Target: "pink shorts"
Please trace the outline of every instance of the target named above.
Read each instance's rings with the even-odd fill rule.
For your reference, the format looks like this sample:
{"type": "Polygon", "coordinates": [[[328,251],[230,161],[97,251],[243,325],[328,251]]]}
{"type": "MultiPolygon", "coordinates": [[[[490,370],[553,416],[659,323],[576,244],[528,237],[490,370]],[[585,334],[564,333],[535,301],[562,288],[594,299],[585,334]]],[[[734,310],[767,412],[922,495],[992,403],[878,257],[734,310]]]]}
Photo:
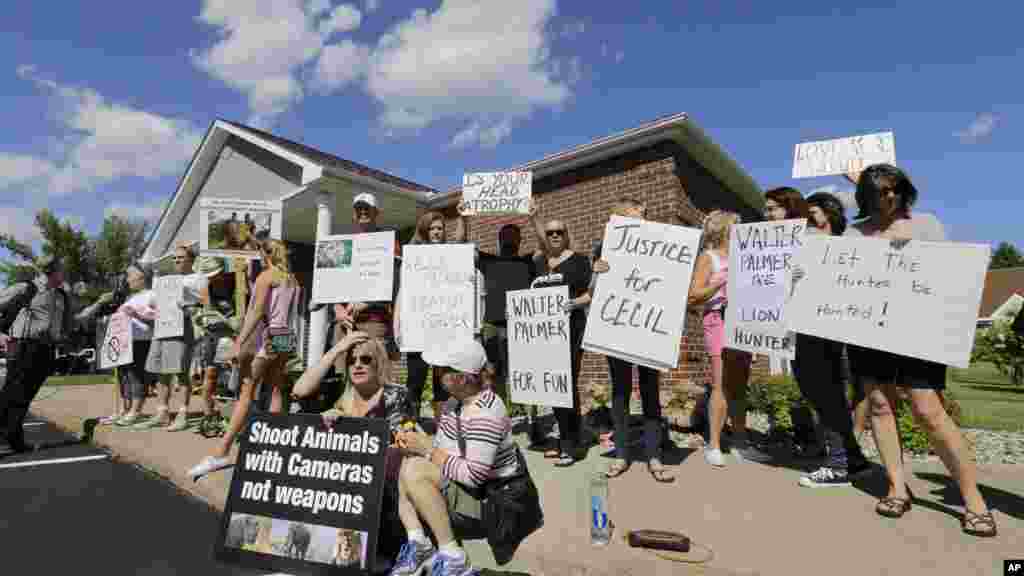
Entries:
{"type": "Polygon", "coordinates": [[[721,357],[724,344],[724,319],[722,314],[718,309],[704,312],[703,318],[704,344],[708,355],[712,357],[721,357]]]}

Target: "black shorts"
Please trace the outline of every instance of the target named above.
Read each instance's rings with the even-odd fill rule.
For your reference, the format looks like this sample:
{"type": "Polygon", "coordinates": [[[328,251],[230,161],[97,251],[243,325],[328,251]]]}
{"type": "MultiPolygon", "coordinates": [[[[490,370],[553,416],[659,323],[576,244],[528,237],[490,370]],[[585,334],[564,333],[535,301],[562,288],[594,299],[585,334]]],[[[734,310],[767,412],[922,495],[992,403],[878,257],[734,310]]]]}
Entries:
{"type": "Polygon", "coordinates": [[[900,355],[889,352],[865,348],[847,344],[847,352],[849,361],[851,376],[855,381],[867,379],[879,383],[894,383],[898,386],[915,389],[945,390],[947,365],[934,362],[900,355]]]}

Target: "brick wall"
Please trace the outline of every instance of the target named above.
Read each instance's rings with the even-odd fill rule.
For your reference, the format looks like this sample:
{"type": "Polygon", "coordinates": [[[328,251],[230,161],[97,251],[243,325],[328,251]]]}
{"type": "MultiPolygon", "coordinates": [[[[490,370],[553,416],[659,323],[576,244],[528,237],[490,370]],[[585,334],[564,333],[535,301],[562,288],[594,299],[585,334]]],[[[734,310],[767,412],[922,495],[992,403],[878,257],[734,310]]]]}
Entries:
{"type": "MultiPolygon", "coordinates": [[[[593,240],[600,240],[612,206],[619,196],[629,194],[646,203],[648,218],[655,221],[698,228],[705,212],[713,208],[725,208],[738,211],[747,219],[755,215],[673,142],[665,142],[615,158],[534,181],[533,191],[543,220],[558,219],[566,224],[570,232],[573,249],[589,257],[593,240]]],[[[679,368],[661,376],[662,404],[666,403],[675,392],[709,385],[710,367],[703,345],[703,331],[700,316],[692,313],[687,316],[686,329],[680,345],[679,368]]],[[[525,217],[474,217],[470,221],[469,239],[479,244],[481,250],[493,253],[497,252],[497,229],[508,223],[518,224],[523,230],[521,253],[532,253],[537,247],[536,236],[525,217]]],[[[586,412],[592,401],[592,391],[608,391],[608,367],[604,356],[587,352],[583,356],[581,375],[581,404],[586,412]]],[[[759,357],[755,362],[755,373],[767,373],[767,360],[759,357]]],[[[444,211],[450,219],[448,230],[454,230],[455,206],[444,211]]]]}

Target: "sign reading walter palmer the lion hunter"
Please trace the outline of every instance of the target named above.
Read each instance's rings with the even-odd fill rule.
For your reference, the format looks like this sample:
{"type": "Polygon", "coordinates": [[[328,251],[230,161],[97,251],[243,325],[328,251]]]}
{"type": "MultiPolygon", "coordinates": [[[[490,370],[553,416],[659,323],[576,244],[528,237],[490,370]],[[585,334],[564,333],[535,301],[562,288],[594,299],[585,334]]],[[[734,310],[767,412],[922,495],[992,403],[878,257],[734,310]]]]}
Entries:
{"type": "Polygon", "coordinates": [[[215,554],[219,561],[292,574],[364,574],[371,568],[378,537],[384,478],[385,453],[390,437],[386,421],[374,419],[340,418],[329,430],[318,415],[280,415],[258,414],[252,416],[242,437],[215,554]]]}

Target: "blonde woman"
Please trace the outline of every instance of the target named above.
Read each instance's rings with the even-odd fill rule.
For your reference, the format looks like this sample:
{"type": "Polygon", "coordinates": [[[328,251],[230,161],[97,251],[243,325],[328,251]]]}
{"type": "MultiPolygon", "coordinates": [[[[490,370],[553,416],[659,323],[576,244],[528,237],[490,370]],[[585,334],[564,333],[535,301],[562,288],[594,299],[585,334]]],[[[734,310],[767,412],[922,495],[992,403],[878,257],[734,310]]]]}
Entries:
{"type": "Polygon", "coordinates": [[[228,455],[236,437],[244,427],[256,388],[264,382],[272,387],[270,413],[280,413],[284,405],[282,389],[286,382],[285,364],[294,351],[276,351],[271,342],[286,336],[293,327],[300,291],[298,281],[290,270],[287,247],[281,240],[267,239],[259,245],[264,268],[256,280],[251,303],[247,310],[240,332],[227,358],[239,366],[241,383],[238,397],[228,428],[214,452],[189,471],[189,475],[195,480],[207,474],[231,466],[228,455]],[[249,352],[254,348],[256,354],[249,352]]]}
{"type": "Polygon", "coordinates": [[[725,211],[712,211],[705,219],[703,240],[705,249],[698,258],[689,295],[689,306],[704,305],[703,322],[705,347],[711,363],[711,395],[708,408],[709,418],[709,442],[704,451],[705,462],[716,467],[726,466],[721,449],[721,436],[727,412],[732,416],[735,455],[740,460],[766,461],[766,456],[747,442],[746,433],[745,397],[752,356],[746,352],[724,348],[725,334],[725,310],[728,303],[727,288],[730,232],[733,225],[740,222],[738,214],[725,211]]]}

